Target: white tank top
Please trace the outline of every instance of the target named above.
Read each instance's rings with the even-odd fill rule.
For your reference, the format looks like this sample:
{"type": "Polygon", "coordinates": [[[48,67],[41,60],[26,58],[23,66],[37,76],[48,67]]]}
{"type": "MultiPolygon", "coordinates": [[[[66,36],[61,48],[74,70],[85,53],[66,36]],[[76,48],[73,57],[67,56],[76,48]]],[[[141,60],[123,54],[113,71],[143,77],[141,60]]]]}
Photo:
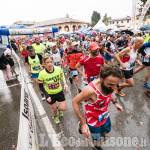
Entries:
{"type": "Polygon", "coordinates": [[[123,56],[122,61],[125,66],[126,66],[126,69],[122,69],[122,66],[121,69],[124,70],[132,70],[133,68],[134,63],[137,57],[137,50],[135,53],[132,47],[130,47],[130,56],[129,57],[125,56],[123,56]]]}

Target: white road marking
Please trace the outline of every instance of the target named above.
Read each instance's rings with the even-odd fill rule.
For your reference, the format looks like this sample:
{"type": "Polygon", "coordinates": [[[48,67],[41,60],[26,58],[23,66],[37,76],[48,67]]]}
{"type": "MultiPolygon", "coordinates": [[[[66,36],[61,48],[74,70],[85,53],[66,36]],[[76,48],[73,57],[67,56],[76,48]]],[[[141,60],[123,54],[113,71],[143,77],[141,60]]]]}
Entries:
{"type": "MultiPolygon", "coordinates": [[[[55,137],[55,141],[54,143],[54,139],[51,138],[53,138],[52,135],[57,135],[55,131],[52,126],[52,125],[49,120],[48,116],[46,115],[45,117],[41,118],[43,121],[43,123],[44,125],[48,135],[52,143],[52,145],[55,145],[56,142],[58,146],[59,144],[59,147],[52,147],[56,150],[64,150],[63,146],[61,144],[60,140],[56,138],[55,137]]],[[[31,94],[31,95],[38,110],[40,116],[41,115],[46,114],[46,113],[38,97],[33,88],[31,84],[29,84],[31,83],[27,84],[28,89],[31,94]]]]}

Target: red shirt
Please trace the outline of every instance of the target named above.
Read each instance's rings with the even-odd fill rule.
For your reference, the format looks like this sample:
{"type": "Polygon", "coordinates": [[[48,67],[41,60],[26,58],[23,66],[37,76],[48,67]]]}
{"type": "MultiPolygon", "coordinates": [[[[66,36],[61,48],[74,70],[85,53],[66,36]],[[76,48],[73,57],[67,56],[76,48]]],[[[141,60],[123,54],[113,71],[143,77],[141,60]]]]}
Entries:
{"type": "Polygon", "coordinates": [[[88,86],[92,88],[96,94],[97,95],[97,99],[96,102],[92,103],[91,103],[87,101],[85,103],[85,111],[86,109],[85,113],[86,123],[90,125],[90,126],[97,127],[101,126],[105,123],[109,116],[109,114],[106,116],[105,116],[104,120],[100,122],[98,118],[99,115],[103,115],[102,114],[107,112],[108,110],[108,104],[109,104],[111,100],[112,94],[110,94],[107,96],[103,95],[99,89],[97,89],[97,88],[93,82],[88,85],[88,86]]]}
{"type": "Polygon", "coordinates": [[[92,79],[99,77],[101,66],[101,65],[105,63],[104,60],[103,56],[99,55],[95,58],[90,58],[90,56],[86,56],[82,59],[79,61],[79,64],[84,66],[85,74],[87,75],[87,79],[88,83],[92,82],[93,81],[92,79]],[[91,81],[90,79],[91,77],[91,81]]]}
{"type": "Polygon", "coordinates": [[[60,41],[61,44],[64,44],[65,40],[66,39],[63,40],[62,38],[60,41]]]}
{"type": "Polygon", "coordinates": [[[22,49],[22,53],[24,57],[24,61],[25,59],[29,54],[29,52],[27,51],[23,51],[22,49]]]}

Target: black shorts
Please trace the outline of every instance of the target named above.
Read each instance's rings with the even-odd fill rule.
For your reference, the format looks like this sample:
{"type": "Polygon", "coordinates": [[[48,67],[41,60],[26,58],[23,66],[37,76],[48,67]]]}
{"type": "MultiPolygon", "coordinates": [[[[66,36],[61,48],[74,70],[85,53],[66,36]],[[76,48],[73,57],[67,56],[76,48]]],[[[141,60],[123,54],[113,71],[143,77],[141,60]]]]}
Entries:
{"type": "Polygon", "coordinates": [[[144,64],[146,66],[150,66],[150,62],[142,62],[142,64],[144,64]]]}
{"type": "Polygon", "coordinates": [[[123,74],[126,80],[127,79],[132,78],[133,74],[133,69],[129,70],[122,70],[123,74]]]}
{"type": "Polygon", "coordinates": [[[57,101],[60,102],[61,102],[65,101],[65,97],[63,91],[60,92],[56,94],[49,94],[49,96],[50,96],[52,101],[51,102],[51,103],[49,103],[47,100],[47,102],[52,105],[53,104],[57,101]]]}

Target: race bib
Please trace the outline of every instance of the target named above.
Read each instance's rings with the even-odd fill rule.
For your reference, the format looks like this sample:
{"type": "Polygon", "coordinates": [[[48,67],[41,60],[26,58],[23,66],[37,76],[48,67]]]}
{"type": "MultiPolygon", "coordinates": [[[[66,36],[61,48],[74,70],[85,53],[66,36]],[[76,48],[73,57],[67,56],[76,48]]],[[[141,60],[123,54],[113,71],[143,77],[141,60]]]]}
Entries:
{"type": "Polygon", "coordinates": [[[109,115],[109,110],[100,115],[98,117],[99,122],[101,122],[105,120],[109,115]]]}
{"type": "Polygon", "coordinates": [[[94,80],[99,78],[99,76],[90,76],[90,82],[94,81],[94,80]]]}
{"type": "Polygon", "coordinates": [[[33,70],[36,70],[34,71],[40,70],[40,66],[33,66],[33,70]]]}
{"type": "Polygon", "coordinates": [[[59,87],[59,82],[58,82],[54,84],[48,84],[49,89],[58,89],[59,87]]]}
{"type": "Polygon", "coordinates": [[[77,70],[73,70],[72,72],[71,70],[71,75],[74,76],[78,75],[78,71],[77,70]]]}

